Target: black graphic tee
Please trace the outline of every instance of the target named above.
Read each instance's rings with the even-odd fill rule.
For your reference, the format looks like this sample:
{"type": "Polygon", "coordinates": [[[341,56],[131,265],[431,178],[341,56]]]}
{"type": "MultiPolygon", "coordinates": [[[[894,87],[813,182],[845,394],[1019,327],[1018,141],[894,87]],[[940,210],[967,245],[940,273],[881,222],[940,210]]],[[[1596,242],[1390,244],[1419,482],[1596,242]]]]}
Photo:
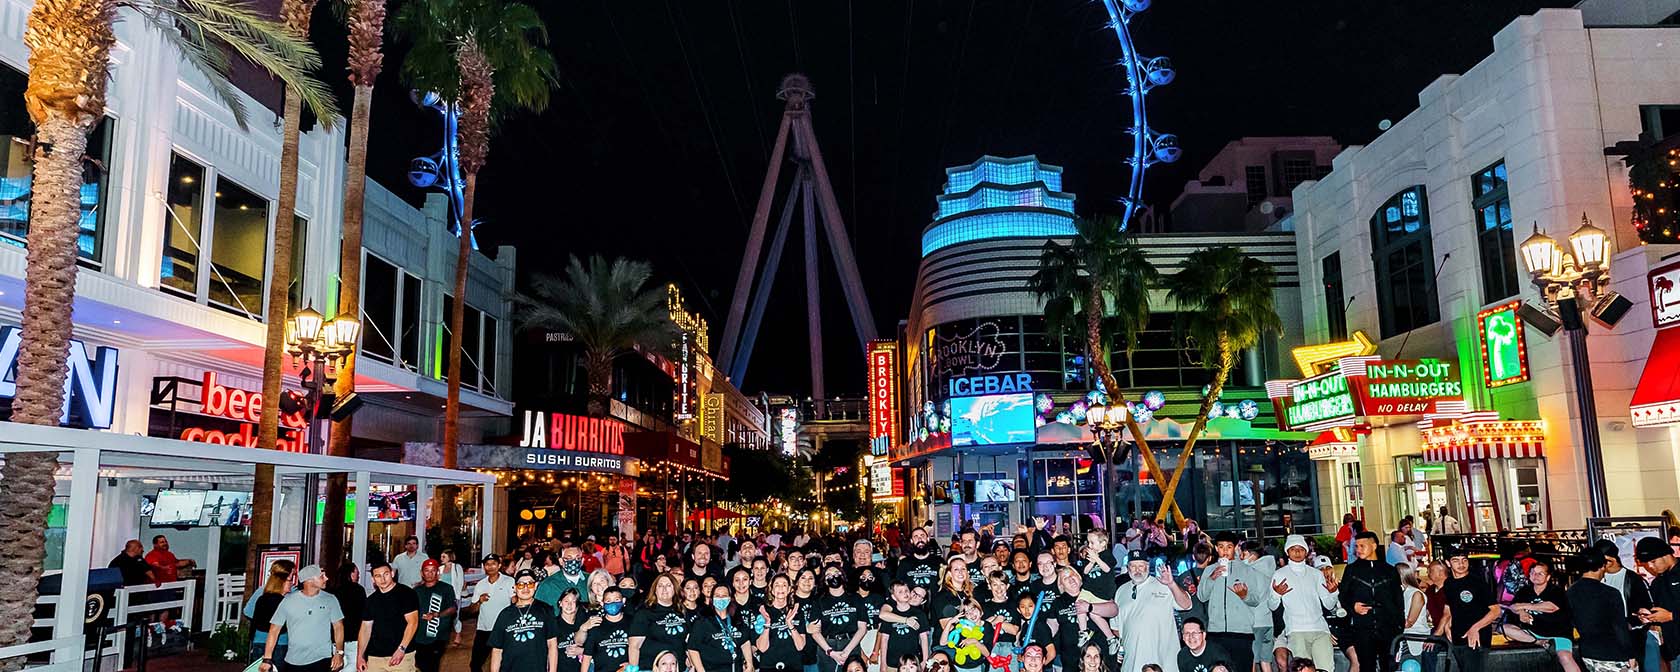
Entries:
{"type": "Polygon", "coordinates": [[[666,651],[675,652],[680,669],[686,661],[685,645],[687,634],[686,618],[674,608],[655,604],[638,610],[631,620],[630,636],[646,638],[638,650],[640,661],[630,661],[641,669],[651,669],[659,653],[666,651]]]}
{"type": "MultiPolygon", "coordinates": [[[[505,672],[545,672],[547,668],[547,642],[561,636],[558,620],[550,606],[539,601],[534,601],[526,607],[508,606],[499,614],[490,635],[490,647],[502,650],[501,669],[505,672]]],[[[557,642],[557,646],[563,649],[568,642],[557,642]]]]}
{"type": "Polygon", "coordinates": [[[589,631],[584,646],[584,654],[591,657],[593,668],[583,672],[617,672],[620,667],[628,662],[628,642],[630,634],[630,620],[626,618],[615,622],[603,618],[600,625],[589,631]]]}
{"type": "MultiPolygon", "coordinates": [[[[689,626],[686,643],[687,649],[697,652],[704,672],[739,672],[745,668],[742,647],[753,639],[753,628],[740,616],[721,617],[715,610],[696,614],[689,626]]],[[[685,660],[681,666],[687,668],[685,660]]]]}
{"type": "MultiPolygon", "coordinates": [[[[929,631],[926,615],[919,610],[912,607],[898,615],[918,619],[917,627],[912,627],[906,623],[892,623],[878,619],[879,634],[888,639],[885,652],[886,660],[882,661],[882,665],[896,668],[903,656],[911,654],[922,655],[920,635],[929,631]]],[[[881,609],[880,614],[899,613],[893,604],[884,604],[881,609]]]]}
{"type": "Polygon", "coordinates": [[[858,630],[859,625],[866,623],[867,609],[862,598],[852,593],[844,593],[839,596],[825,596],[817,602],[812,614],[830,648],[840,649],[847,645],[858,630]]]}
{"type": "Polygon", "coordinates": [[[795,604],[780,608],[766,604],[763,609],[766,622],[765,627],[769,634],[767,647],[759,653],[759,668],[768,672],[777,670],[796,671],[803,669],[803,650],[797,647],[793,639],[794,630],[790,629],[787,617],[790,609],[793,613],[792,628],[797,628],[799,633],[805,633],[807,624],[800,612],[799,606],[795,604]]]}
{"type": "Polygon", "coordinates": [[[918,558],[911,556],[903,558],[898,567],[897,578],[905,582],[911,587],[922,587],[932,590],[938,581],[940,561],[931,555],[926,558],[918,558]]]}

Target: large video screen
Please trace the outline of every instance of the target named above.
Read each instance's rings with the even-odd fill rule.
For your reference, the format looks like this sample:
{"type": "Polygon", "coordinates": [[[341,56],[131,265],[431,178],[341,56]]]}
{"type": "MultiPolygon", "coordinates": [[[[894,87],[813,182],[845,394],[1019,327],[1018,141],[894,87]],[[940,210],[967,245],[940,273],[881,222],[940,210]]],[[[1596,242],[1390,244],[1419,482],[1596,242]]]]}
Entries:
{"type": "Polygon", "coordinates": [[[974,493],[972,501],[976,503],[987,503],[1012,502],[1017,500],[1016,481],[1008,479],[981,479],[974,481],[974,493]]]}
{"type": "Polygon", "coordinates": [[[157,495],[150,522],[154,526],[184,525],[189,526],[198,524],[203,511],[206,492],[202,490],[160,490],[157,495]]]}
{"type": "Polygon", "coordinates": [[[951,438],[953,446],[1014,444],[1030,444],[1036,441],[1036,426],[1033,393],[1024,393],[952,398],[951,438]]]}

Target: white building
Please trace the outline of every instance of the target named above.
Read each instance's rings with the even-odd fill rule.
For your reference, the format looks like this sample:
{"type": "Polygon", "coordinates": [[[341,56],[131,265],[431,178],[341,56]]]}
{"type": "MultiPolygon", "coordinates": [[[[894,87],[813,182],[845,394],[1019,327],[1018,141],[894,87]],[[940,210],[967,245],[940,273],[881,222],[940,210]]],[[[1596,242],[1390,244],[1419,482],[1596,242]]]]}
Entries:
{"type": "MultiPolygon", "coordinates": [[[[75,386],[73,425],[115,432],[218,443],[246,443],[256,430],[246,399],[260,389],[266,317],[266,288],[271,281],[293,282],[294,311],[308,304],[330,315],[336,294],[346,145],[344,125],[317,127],[302,135],[293,278],[276,280],[269,271],[279,178],[280,121],[259,99],[246,95],[250,128],[240,130],[229,111],[210,95],[207,83],[141,19],[119,20],[106,119],[93,136],[89,155],[108,170],[84,191],[82,259],[73,314],[75,333],[91,360],[88,384],[75,386]],[[205,407],[207,381],[239,402],[205,407]]],[[[357,416],[353,446],[361,457],[394,459],[404,441],[435,441],[441,433],[446,294],[453,282],[457,240],[445,229],[441,197],[434,196],[425,209],[415,209],[376,184],[367,187],[362,297],[364,350],[357,386],[367,402],[357,416]]],[[[29,57],[21,39],[29,1],[0,0],[0,335],[16,340],[22,307],[31,174],[26,143],[31,132],[22,97],[29,57]]],[[[469,361],[463,441],[477,441],[484,432],[503,433],[512,405],[507,399],[509,319],[514,253],[503,247],[495,260],[475,254],[467,299],[469,322],[463,339],[469,361]]],[[[138,507],[132,507],[134,527],[114,525],[94,549],[96,557],[110,558],[126,539],[147,531],[138,507]]],[[[236,82],[259,96],[279,95],[264,82],[236,82]]],[[[10,383],[0,382],[0,417],[9,412],[10,383]]],[[[9,371],[16,350],[0,347],[0,371],[9,371]]],[[[194,557],[196,544],[176,543],[182,557],[194,557]]],[[[296,368],[288,368],[287,387],[297,389],[296,368]]],[[[288,427],[289,450],[302,448],[288,427]]],[[[125,492],[130,504],[141,493],[125,492]]]]}
{"type": "Polygon", "coordinates": [[[1302,316],[1307,344],[1341,341],[1360,330],[1378,343],[1377,356],[1389,359],[1438,358],[1459,365],[1469,410],[1497,411],[1502,420],[1541,421],[1543,440],[1529,440],[1509,426],[1478,446],[1486,459],[1456,459],[1453,453],[1429,452],[1416,416],[1364,417],[1372,429],[1338,459],[1325,450],[1319,478],[1326,516],[1362,510],[1371,529],[1392,529],[1401,516],[1446,506],[1469,528],[1582,527],[1588,515],[1580,428],[1565,331],[1553,336],[1525,328],[1527,379],[1491,387],[1479,342],[1478,312],[1519,299],[1539,303],[1516,248],[1537,225],[1562,241],[1587,217],[1611,234],[1613,288],[1635,304],[1614,330],[1591,324],[1591,370],[1612,515],[1647,515],[1680,508],[1680,438],[1667,429],[1634,429],[1628,404],[1654,339],[1645,273],[1680,247],[1641,245],[1630,223],[1631,198],[1625,166],[1604,149],[1648,130],[1658,138],[1678,132],[1672,112],[1680,107],[1680,26],[1584,27],[1582,10],[1548,9],[1514,20],[1492,37],[1492,54],[1461,75],[1443,75],[1419,94],[1419,107],[1366,146],[1350,147],[1335,158],[1329,175],[1294,189],[1294,217],[1303,289],[1302,316]]]}

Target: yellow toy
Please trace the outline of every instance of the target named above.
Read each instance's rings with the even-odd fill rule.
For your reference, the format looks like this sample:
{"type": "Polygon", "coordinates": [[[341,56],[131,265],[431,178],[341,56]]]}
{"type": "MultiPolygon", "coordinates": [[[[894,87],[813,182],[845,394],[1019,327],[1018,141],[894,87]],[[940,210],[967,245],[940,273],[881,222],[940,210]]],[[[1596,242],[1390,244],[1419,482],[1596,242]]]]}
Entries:
{"type": "Polygon", "coordinates": [[[980,641],[984,636],[983,629],[977,624],[967,619],[959,619],[948,636],[947,645],[955,650],[955,664],[959,667],[968,667],[972,663],[979,660],[983,657],[983,652],[976,644],[963,645],[964,641],[980,641]]]}

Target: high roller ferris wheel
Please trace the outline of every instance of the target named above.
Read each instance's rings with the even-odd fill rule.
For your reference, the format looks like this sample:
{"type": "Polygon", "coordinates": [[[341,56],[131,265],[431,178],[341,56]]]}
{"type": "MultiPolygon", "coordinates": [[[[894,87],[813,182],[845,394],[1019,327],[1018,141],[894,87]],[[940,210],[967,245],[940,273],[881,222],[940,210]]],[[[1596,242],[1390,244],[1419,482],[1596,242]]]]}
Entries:
{"type": "Polygon", "coordinates": [[[1132,138],[1132,153],[1125,161],[1132,167],[1128,192],[1121,200],[1125,208],[1120,228],[1125,229],[1142,205],[1144,178],[1148,168],[1158,163],[1174,163],[1182,156],[1178,138],[1174,134],[1157,132],[1148,123],[1146,95],[1155,88],[1172,82],[1176,73],[1170,60],[1166,56],[1142,57],[1135,48],[1129,26],[1131,19],[1149,7],[1151,0],[1101,0],[1110,17],[1109,26],[1116,34],[1122,51],[1121,66],[1125,69],[1128,83],[1126,93],[1131,101],[1133,123],[1128,132],[1132,138]]]}

